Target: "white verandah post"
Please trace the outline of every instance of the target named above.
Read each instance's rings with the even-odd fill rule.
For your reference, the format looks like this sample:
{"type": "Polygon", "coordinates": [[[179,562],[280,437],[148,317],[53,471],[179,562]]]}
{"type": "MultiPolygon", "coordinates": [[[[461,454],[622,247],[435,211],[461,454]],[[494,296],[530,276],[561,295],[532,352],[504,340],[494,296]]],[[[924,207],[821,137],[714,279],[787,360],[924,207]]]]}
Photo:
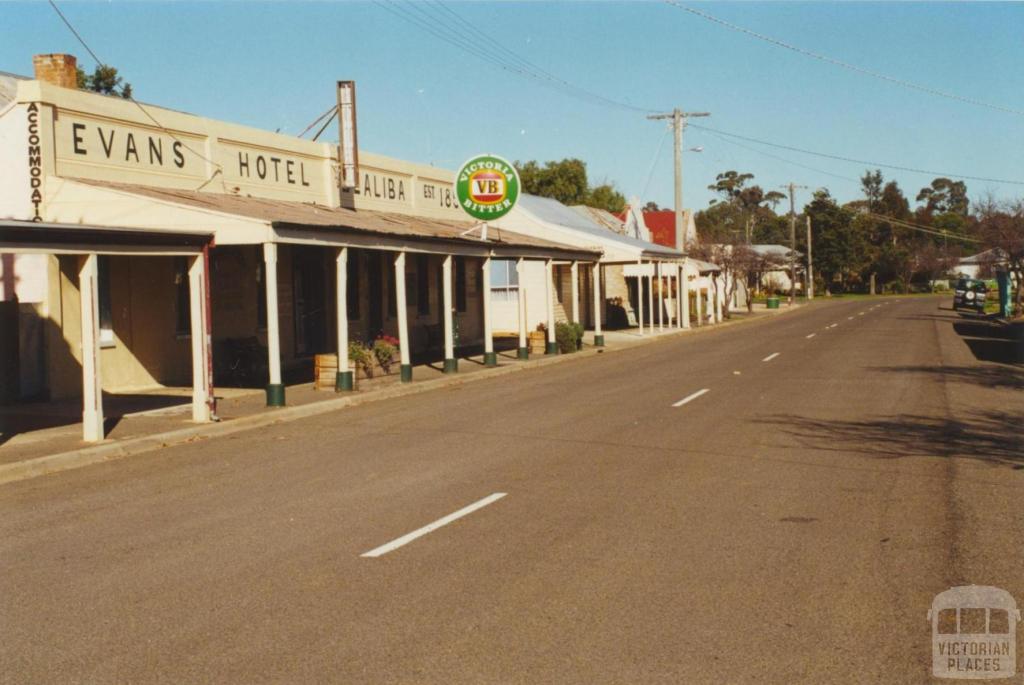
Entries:
{"type": "Polygon", "coordinates": [[[652,275],[648,276],[648,319],[649,323],[648,328],[650,333],[653,335],[654,331],[654,301],[653,297],[654,283],[653,273],[654,267],[654,262],[648,262],[652,271],[652,275]]]}
{"type": "Polygon", "coordinates": [[[485,366],[497,366],[497,359],[494,351],[493,336],[493,330],[491,316],[491,257],[483,259],[482,268],[483,289],[482,287],[483,307],[484,351],[484,362],[485,366]]]}
{"type": "Polygon", "coordinates": [[[402,251],[396,255],[394,262],[395,278],[396,312],[398,320],[400,351],[400,380],[404,383],[412,381],[412,371],[408,325],[408,317],[406,291],[406,253],[402,251]]]}
{"type": "Polygon", "coordinates": [[[547,342],[545,354],[549,355],[558,353],[555,332],[554,295],[554,268],[552,259],[546,259],[545,266],[546,273],[545,284],[547,315],[547,342]]]}
{"type": "Polygon", "coordinates": [[[571,277],[572,283],[571,287],[572,297],[572,323],[580,323],[580,315],[579,280],[578,261],[574,260],[571,264],[571,277]]]}
{"type": "Polygon", "coordinates": [[[338,249],[336,260],[336,315],[337,337],[337,355],[338,361],[335,386],[336,392],[354,390],[354,374],[350,367],[349,352],[349,330],[347,296],[348,262],[348,247],[343,247],[338,249]]]}
{"type": "Polygon", "coordinates": [[[604,338],[601,325],[602,305],[603,299],[601,295],[601,264],[594,261],[593,268],[594,323],[594,343],[595,347],[604,347],[604,338]]]}
{"type": "Polygon", "coordinates": [[[685,265],[679,266],[680,280],[681,320],[683,329],[688,329],[691,327],[689,301],[689,281],[685,265]]]}
{"type": "Polygon", "coordinates": [[[210,340],[206,325],[207,317],[206,272],[205,253],[190,258],[189,271],[190,323],[193,379],[192,416],[194,422],[208,422],[212,419],[210,391],[211,389],[208,359],[210,340]]]}
{"type": "Polygon", "coordinates": [[[277,263],[278,247],[276,243],[263,243],[265,273],[268,357],[269,381],[266,391],[266,406],[285,406],[285,388],[282,382],[278,301],[278,282],[277,263]]]}
{"type": "Polygon", "coordinates": [[[517,293],[518,313],[519,343],[517,354],[517,358],[521,360],[525,360],[529,358],[529,349],[527,339],[527,311],[525,282],[524,278],[525,262],[521,256],[516,263],[518,283],[517,293]]]}
{"type": "Polygon", "coordinates": [[[100,356],[99,292],[98,255],[89,254],[79,258],[79,285],[81,310],[83,401],[83,440],[87,442],[101,441],[104,437],[104,420],[100,356]]]}
{"type": "Polygon", "coordinates": [[[702,278],[698,271],[698,278],[696,279],[697,287],[695,300],[697,325],[699,327],[704,325],[703,316],[703,303],[704,295],[702,287],[702,278]]]}
{"type": "Polygon", "coordinates": [[[657,309],[658,315],[658,327],[659,333],[664,333],[664,320],[665,316],[664,301],[664,287],[662,279],[662,265],[660,261],[655,263],[655,277],[657,281],[658,289],[657,309]]]}
{"type": "Polygon", "coordinates": [[[444,318],[444,353],[443,372],[447,374],[456,373],[458,369],[458,363],[454,356],[454,334],[453,321],[454,317],[452,295],[452,265],[453,259],[452,255],[445,255],[442,266],[442,279],[443,301],[442,306],[444,318]]]}

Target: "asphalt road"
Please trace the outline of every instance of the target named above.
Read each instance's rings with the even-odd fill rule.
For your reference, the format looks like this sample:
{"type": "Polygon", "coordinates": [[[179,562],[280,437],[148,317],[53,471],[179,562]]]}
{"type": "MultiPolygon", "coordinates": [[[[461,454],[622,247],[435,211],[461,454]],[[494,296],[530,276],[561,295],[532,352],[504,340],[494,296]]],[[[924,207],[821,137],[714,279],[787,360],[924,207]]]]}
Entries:
{"type": "Polygon", "coordinates": [[[984,360],[995,342],[945,310],[948,297],[820,303],[785,316],[326,415],[0,487],[0,682],[337,683],[919,683],[928,681],[932,637],[926,615],[934,594],[959,583],[996,584],[1024,602],[1022,395],[1022,369],[984,360]],[[363,555],[497,492],[506,494],[416,539],[372,557],[363,555]]]}

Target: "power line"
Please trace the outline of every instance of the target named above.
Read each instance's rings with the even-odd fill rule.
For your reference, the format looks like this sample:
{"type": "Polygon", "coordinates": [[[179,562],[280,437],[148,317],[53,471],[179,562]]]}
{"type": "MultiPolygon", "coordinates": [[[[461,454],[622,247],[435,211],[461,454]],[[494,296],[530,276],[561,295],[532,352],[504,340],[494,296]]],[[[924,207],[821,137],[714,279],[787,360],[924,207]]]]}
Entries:
{"type": "Polygon", "coordinates": [[[1024,111],[1006,106],[994,104],[944,91],[894,77],[841,61],[837,59],[796,46],[721,19],[705,12],[684,5],[674,0],[663,0],[669,5],[732,30],[771,44],[826,63],[892,83],[896,85],[932,95],[965,103],[1018,115],[1024,115],[1024,111]]]}
{"type": "MultiPolygon", "coordinates": [[[[421,28],[437,38],[491,65],[519,76],[536,81],[566,95],[595,104],[599,104],[628,110],[647,113],[654,110],[619,101],[575,85],[545,70],[514,52],[461,17],[457,20],[461,25],[481,39],[482,43],[468,37],[451,26],[451,22],[433,11],[433,6],[422,3],[401,3],[396,0],[375,0],[376,4],[406,22],[421,28]]],[[[450,16],[457,16],[456,12],[436,2],[450,16]]]]}
{"type": "MultiPolygon", "coordinates": [[[[174,141],[199,158],[217,168],[213,173],[199,188],[205,187],[215,176],[223,171],[221,165],[198,152],[167,129],[139,102],[129,95],[126,99],[134,103],[145,116],[160,130],[174,141]]],[[[49,0],[49,3],[66,26],[94,60],[99,67],[107,67],[106,63],[100,59],[63,13],[53,0],[49,0]]]]}
{"type": "Polygon", "coordinates": [[[933,227],[927,227],[907,221],[896,219],[883,215],[876,214],[871,212],[864,212],[864,214],[884,223],[890,223],[897,227],[935,235],[941,237],[969,242],[982,243],[981,240],[965,236],[942,229],[937,229],[933,227]]]}
{"type": "Polygon", "coordinates": [[[730,139],[717,133],[712,133],[715,137],[724,142],[788,164],[821,174],[852,182],[859,183],[859,179],[856,179],[827,171],[778,156],[738,142],[730,139]]]}
{"type": "Polygon", "coordinates": [[[923,169],[857,159],[826,153],[817,152],[798,147],[775,143],[695,124],[689,124],[694,128],[754,143],[805,154],[862,165],[884,168],[939,177],[944,177],[1011,185],[1024,185],[1024,181],[973,176],[969,175],[923,169]]]}

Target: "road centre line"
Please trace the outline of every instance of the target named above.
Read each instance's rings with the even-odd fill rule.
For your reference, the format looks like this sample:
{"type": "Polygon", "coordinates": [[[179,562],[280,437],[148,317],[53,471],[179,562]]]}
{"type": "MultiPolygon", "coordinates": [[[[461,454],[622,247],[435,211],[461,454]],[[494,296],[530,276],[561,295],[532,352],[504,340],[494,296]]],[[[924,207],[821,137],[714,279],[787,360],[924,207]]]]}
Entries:
{"type": "Polygon", "coordinates": [[[705,388],[694,393],[673,404],[672,407],[680,407],[701,396],[708,392],[711,389],[705,388]]]}
{"type": "Polygon", "coordinates": [[[762,359],[762,362],[767,362],[779,356],[780,354],[779,352],[775,352],[762,359]]]}
{"type": "Polygon", "coordinates": [[[815,337],[816,333],[812,333],[806,336],[804,336],[808,339],[815,337]]]}
{"type": "Polygon", "coordinates": [[[429,533],[492,503],[506,496],[507,493],[499,492],[490,495],[457,511],[416,530],[361,555],[361,557],[378,557],[401,547],[429,533]]]}
{"type": "Polygon", "coordinates": [[[826,328],[834,328],[838,326],[838,323],[833,323],[826,328]]]}

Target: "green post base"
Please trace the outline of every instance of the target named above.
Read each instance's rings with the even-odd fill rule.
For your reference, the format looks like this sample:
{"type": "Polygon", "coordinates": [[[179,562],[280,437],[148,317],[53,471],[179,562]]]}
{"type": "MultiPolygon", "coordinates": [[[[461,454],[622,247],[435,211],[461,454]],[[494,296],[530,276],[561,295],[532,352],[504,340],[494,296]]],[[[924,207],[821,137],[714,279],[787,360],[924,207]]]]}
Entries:
{"type": "Polygon", "coordinates": [[[401,382],[406,383],[411,382],[413,378],[412,364],[402,364],[400,367],[400,378],[401,382]]]}
{"type": "Polygon", "coordinates": [[[594,340],[594,347],[603,347],[605,343],[603,335],[595,335],[594,340]]]}
{"type": "Polygon", "coordinates": [[[443,371],[446,374],[452,374],[458,372],[458,360],[453,358],[444,360],[443,371]]]}
{"type": "Polygon", "coordinates": [[[529,360],[529,347],[519,347],[517,353],[517,359],[522,360],[529,360]]]}
{"type": "Polygon", "coordinates": [[[557,342],[547,342],[545,352],[546,355],[554,355],[558,354],[558,346],[557,342]]]}
{"type": "Polygon", "coordinates": [[[285,406],[285,386],[282,384],[270,384],[266,386],[266,406],[271,407],[281,407],[285,406]]]}
{"type": "Polygon", "coordinates": [[[338,392],[352,391],[354,388],[354,375],[352,371],[345,372],[336,372],[336,385],[335,390],[338,392]]]}
{"type": "Polygon", "coordinates": [[[485,366],[492,367],[497,366],[497,358],[495,352],[485,352],[484,357],[484,362],[485,366]]]}

